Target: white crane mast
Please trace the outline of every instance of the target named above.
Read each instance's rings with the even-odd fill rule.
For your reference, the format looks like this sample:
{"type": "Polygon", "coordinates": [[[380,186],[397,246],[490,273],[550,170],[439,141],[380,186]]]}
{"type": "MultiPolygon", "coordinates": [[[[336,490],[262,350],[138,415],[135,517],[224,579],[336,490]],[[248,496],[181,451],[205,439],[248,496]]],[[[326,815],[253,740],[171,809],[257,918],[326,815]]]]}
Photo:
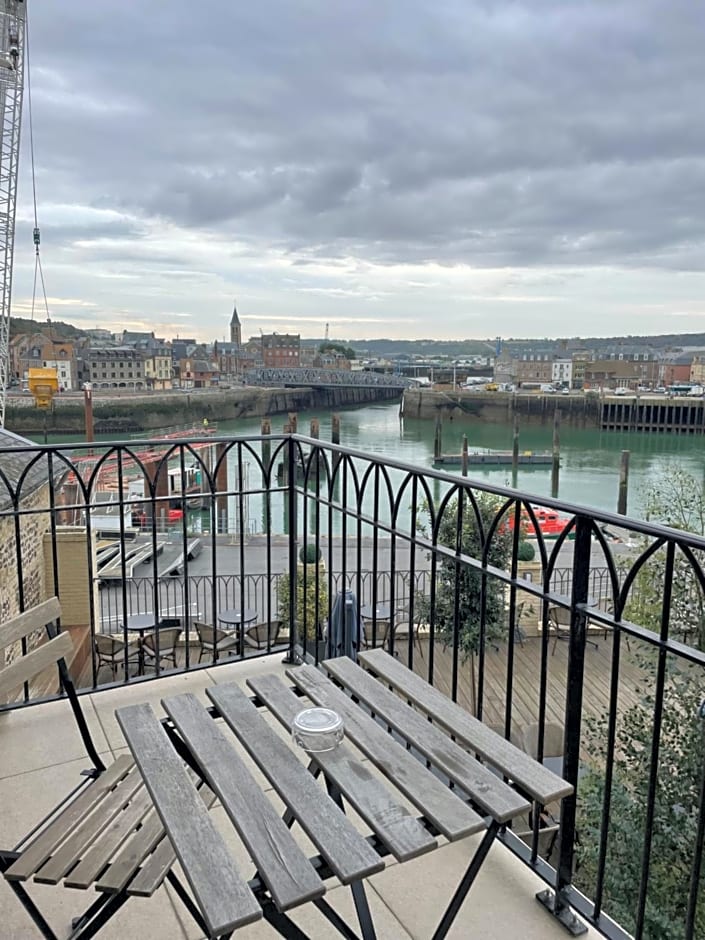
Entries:
{"type": "Polygon", "coordinates": [[[10,368],[9,342],[13,259],[19,149],[22,109],[26,4],[23,0],[0,0],[0,293],[0,428],[5,426],[6,399],[10,368]]]}

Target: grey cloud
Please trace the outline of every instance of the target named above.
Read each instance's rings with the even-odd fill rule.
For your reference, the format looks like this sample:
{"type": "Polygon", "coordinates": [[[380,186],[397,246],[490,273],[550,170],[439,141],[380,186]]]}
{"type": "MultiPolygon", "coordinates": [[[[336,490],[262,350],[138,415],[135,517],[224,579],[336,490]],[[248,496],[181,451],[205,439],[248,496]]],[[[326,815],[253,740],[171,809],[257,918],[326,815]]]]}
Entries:
{"type": "Polygon", "coordinates": [[[664,4],[655,0],[483,2],[401,0],[294,4],[284,0],[266,0],[254,5],[215,3],[197,7],[182,0],[150,6],[78,0],[68,6],[32,7],[32,56],[36,67],[35,114],[42,189],[56,199],[79,198],[93,206],[119,206],[138,218],[154,218],[316,258],[351,255],[378,263],[435,261],[478,265],[615,264],[697,269],[704,261],[705,216],[695,197],[705,181],[705,128],[702,117],[704,6],[684,0],[664,4]]]}

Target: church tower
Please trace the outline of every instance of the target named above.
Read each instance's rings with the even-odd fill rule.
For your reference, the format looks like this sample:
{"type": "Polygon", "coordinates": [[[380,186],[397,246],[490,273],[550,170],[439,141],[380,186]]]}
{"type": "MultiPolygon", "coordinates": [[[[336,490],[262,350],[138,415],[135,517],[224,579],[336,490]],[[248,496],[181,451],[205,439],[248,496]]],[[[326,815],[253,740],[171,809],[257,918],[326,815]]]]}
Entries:
{"type": "Polygon", "coordinates": [[[238,347],[238,348],[242,346],[242,341],[241,326],[235,303],[230,323],[230,342],[238,347]]]}

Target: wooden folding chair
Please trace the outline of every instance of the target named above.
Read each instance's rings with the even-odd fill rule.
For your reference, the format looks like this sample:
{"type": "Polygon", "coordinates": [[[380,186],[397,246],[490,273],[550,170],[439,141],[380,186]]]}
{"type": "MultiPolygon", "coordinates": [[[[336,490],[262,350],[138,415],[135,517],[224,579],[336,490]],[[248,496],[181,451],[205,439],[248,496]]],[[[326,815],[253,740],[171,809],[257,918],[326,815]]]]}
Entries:
{"type": "Polygon", "coordinates": [[[0,871],[46,940],[60,940],[24,886],[27,881],[85,889],[94,888],[99,893],[82,914],[73,919],[70,939],[93,937],[132,895],[149,896],[161,885],[176,857],[131,757],[121,756],[107,767],[98,755],[64,659],[73,649],[70,633],[58,633],[53,624],[61,615],[59,600],[54,597],[0,626],[0,650],[46,628],[48,640],[0,671],[0,701],[56,663],[60,680],[91,764],[76,787],[12,849],[0,848],[0,871]]]}

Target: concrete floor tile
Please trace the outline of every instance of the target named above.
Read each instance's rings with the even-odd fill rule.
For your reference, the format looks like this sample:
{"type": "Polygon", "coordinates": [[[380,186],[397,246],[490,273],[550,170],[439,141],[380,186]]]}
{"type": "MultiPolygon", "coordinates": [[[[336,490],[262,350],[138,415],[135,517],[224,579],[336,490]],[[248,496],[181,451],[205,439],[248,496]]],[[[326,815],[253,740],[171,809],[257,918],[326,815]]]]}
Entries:
{"type": "MultiPolygon", "coordinates": [[[[86,778],[80,776],[81,771],[92,767],[88,758],[84,758],[0,779],[0,806],[2,806],[2,823],[0,828],[3,847],[8,848],[14,845],[31,830],[70,792],[86,778]]],[[[109,750],[100,755],[108,766],[114,760],[109,750]]]]}
{"type": "MultiPolygon", "coordinates": [[[[62,700],[0,713],[0,746],[2,753],[0,764],[0,778],[16,775],[78,759],[85,755],[85,748],[68,701],[62,700]]],[[[90,698],[84,695],[81,699],[82,709],[96,748],[99,752],[108,750],[109,745],[90,698]]]]}
{"type": "MultiPolygon", "coordinates": [[[[366,893],[378,940],[411,940],[411,936],[375,891],[366,886],[366,893]]],[[[288,912],[288,917],[312,940],[333,940],[340,935],[311,902],[288,912]]],[[[324,898],[353,930],[358,936],[360,932],[350,888],[345,886],[339,886],[325,893],[324,898]]],[[[264,919],[237,931],[234,937],[238,940],[281,940],[281,936],[264,919]]],[[[194,923],[179,900],[174,897],[174,902],[179,916],[182,921],[188,940],[203,940],[204,935],[194,923]]]]}
{"type": "MultiPolygon", "coordinates": [[[[555,921],[535,899],[536,892],[546,887],[545,883],[518,860],[500,843],[495,842],[448,935],[449,940],[464,940],[468,937],[481,937],[485,940],[505,940],[509,936],[521,936],[523,940],[565,940],[565,929],[555,921]]],[[[414,940],[425,940],[433,934],[482,836],[476,835],[455,843],[448,844],[430,854],[409,862],[388,868],[370,879],[372,885],[414,940]]],[[[585,937],[596,938],[601,935],[592,929],[585,937]]]]}
{"type": "MultiPolygon", "coordinates": [[[[151,940],[185,940],[186,936],[183,925],[176,913],[171,897],[163,886],[150,898],[130,898],[99,933],[101,940],[124,940],[128,937],[147,937],[151,940]]],[[[59,886],[37,885],[32,883],[25,887],[59,937],[69,936],[71,919],[87,908],[96,898],[95,891],[78,891],[59,886]]],[[[40,933],[6,882],[0,878],[0,909],[2,916],[0,935],[4,940],[36,940],[40,933]]]]}
{"type": "Polygon", "coordinates": [[[131,704],[148,702],[152,704],[156,713],[161,719],[164,715],[160,699],[183,693],[190,692],[205,702],[205,688],[213,683],[206,670],[194,673],[170,676],[136,684],[94,693],[90,696],[108,744],[112,748],[122,748],[125,743],[124,738],[115,717],[115,710],[131,704]]]}

